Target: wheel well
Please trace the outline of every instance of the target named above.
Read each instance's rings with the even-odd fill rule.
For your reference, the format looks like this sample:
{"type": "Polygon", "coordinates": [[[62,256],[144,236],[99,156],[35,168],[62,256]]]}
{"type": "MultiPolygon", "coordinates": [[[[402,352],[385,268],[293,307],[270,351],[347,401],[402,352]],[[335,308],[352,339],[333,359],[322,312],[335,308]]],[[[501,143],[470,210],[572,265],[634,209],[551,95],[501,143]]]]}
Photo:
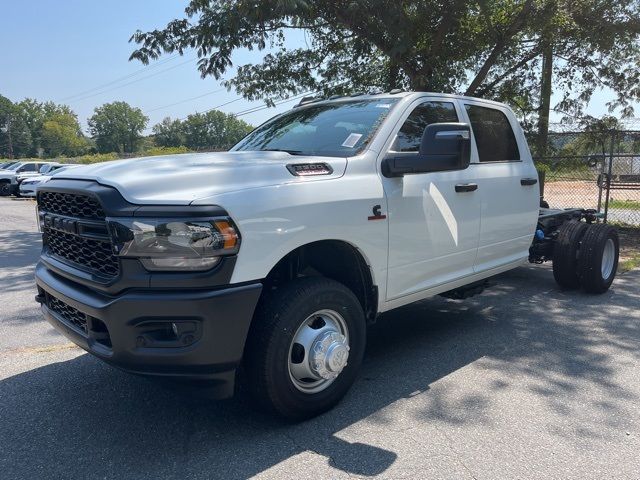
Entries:
{"type": "Polygon", "coordinates": [[[267,292],[296,278],[312,276],[322,276],[338,281],[350,289],[359,300],[368,321],[374,321],[377,313],[378,293],[377,288],[374,284],[369,267],[361,253],[354,247],[347,242],[334,240],[325,240],[312,243],[299,247],[288,254],[275,265],[265,279],[263,292],[267,292]]]}

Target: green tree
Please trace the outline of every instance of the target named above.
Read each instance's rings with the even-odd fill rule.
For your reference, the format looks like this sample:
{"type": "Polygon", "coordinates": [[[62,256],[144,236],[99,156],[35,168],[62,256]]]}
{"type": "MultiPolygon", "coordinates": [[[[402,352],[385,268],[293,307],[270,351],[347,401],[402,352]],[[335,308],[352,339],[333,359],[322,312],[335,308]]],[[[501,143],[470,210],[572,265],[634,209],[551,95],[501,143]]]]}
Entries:
{"type": "MultiPolygon", "coordinates": [[[[46,122],[59,120],[64,118],[63,123],[67,125],[74,122],[74,126],[80,133],[80,127],[75,114],[69,106],[50,102],[40,102],[34,99],[27,98],[22,101],[17,103],[16,105],[29,130],[31,139],[32,140],[28,155],[34,157],[43,155],[48,156],[57,155],[50,152],[59,150],[59,145],[48,145],[43,138],[43,130],[46,122]]],[[[50,132],[48,138],[52,138],[50,132]]]]}
{"type": "Polygon", "coordinates": [[[62,155],[71,156],[76,156],[85,153],[88,148],[88,142],[82,133],[76,117],[72,114],[68,113],[60,113],[49,116],[44,122],[41,131],[41,141],[45,151],[45,155],[49,157],[54,157],[62,155]]]}
{"type": "Polygon", "coordinates": [[[182,127],[185,140],[185,146],[191,149],[202,149],[225,150],[231,147],[252,130],[252,126],[230,114],[226,114],[217,110],[213,110],[205,113],[198,113],[190,115],[184,121],[182,127]]]}
{"type": "Polygon", "coordinates": [[[135,108],[122,101],[111,102],[96,108],[93,116],[88,119],[89,129],[94,138],[99,152],[110,152],[129,153],[137,151],[142,138],[142,132],[146,127],[148,119],[139,108],[135,108]]]}
{"type": "Polygon", "coordinates": [[[159,123],[153,126],[152,130],[154,134],[154,141],[157,146],[168,147],[176,147],[185,145],[185,137],[182,123],[179,119],[173,120],[167,116],[159,123]]]}
{"type": "Polygon", "coordinates": [[[31,138],[29,130],[22,116],[19,108],[6,97],[0,95],[0,157],[13,158],[22,157],[27,155],[31,147],[31,138]]]}
{"type": "Polygon", "coordinates": [[[185,11],[185,18],[172,20],[165,28],[148,32],[137,31],[130,39],[139,45],[130,57],[145,63],[165,53],[195,50],[200,58],[198,67],[202,76],[211,75],[218,79],[233,67],[233,53],[240,49],[271,50],[258,64],[238,65],[235,75],[224,83],[249,100],[265,99],[267,103],[306,91],[317,91],[326,95],[347,93],[372,87],[457,92],[510,102],[524,119],[546,113],[551,82],[565,93],[557,108],[571,115],[580,115],[596,89],[607,86],[617,93],[610,108],[623,107],[623,114],[630,114],[632,101],[640,98],[640,48],[638,42],[640,31],[640,2],[625,0],[284,0],[191,0],[185,11]],[[288,48],[285,42],[287,31],[304,30],[308,42],[297,48],[288,48]],[[542,57],[548,58],[544,76],[542,57]]]}

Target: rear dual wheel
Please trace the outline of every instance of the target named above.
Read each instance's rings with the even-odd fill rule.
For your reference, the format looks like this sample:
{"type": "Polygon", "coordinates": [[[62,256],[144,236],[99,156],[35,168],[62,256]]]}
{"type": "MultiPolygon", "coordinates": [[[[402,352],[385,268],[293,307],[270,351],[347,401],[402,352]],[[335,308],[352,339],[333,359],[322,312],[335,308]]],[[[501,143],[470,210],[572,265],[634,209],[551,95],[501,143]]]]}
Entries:
{"type": "Polygon", "coordinates": [[[554,278],[559,285],[564,288],[576,288],[581,286],[587,293],[603,293],[608,290],[615,277],[619,255],[619,243],[617,231],[611,226],[604,224],[589,224],[572,221],[564,224],[559,231],[554,248],[553,265],[554,278]]]}
{"type": "Polygon", "coordinates": [[[567,289],[578,288],[580,283],[577,273],[578,263],[578,252],[580,247],[580,243],[589,225],[583,222],[571,221],[562,225],[557,236],[554,247],[553,262],[553,272],[556,282],[562,287],[567,289]]]}
{"type": "Polygon", "coordinates": [[[593,224],[587,230],[583,238],[578,257],[578,269],[577,273],[582,287],[589,293],[603,293],[608,290],[616,275],[619,257],[619,240],[617,232],[613,227],[605,224],[593,224]]]}

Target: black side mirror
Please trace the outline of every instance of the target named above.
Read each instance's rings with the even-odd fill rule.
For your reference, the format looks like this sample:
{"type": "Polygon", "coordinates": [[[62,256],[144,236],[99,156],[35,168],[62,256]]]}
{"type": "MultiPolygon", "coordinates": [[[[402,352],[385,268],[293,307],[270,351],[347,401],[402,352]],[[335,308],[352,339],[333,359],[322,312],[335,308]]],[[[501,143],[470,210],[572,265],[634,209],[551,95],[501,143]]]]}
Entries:
{"type": "Polygon", "coordinates": [[[408,174],[467,169],[470,162],[470,138],[471,134],[469,125],[461,123],[438,123],[427,126],[422,137],[419,153],[405,152],[391,153],[382,161],[382,174],[387,177],[396,177],[408,174]]]}

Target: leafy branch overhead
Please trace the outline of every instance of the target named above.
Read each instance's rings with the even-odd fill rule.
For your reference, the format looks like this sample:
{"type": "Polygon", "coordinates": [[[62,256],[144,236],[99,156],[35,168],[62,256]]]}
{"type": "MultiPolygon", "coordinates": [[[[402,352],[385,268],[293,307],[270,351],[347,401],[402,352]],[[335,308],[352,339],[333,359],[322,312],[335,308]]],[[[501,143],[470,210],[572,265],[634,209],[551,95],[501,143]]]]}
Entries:
{"type": "Polygon", "coordinates": [[[219,79],[236,66],[236,74],[224,83],[249,100],[264,99],[267,103],[306,91],[320,91],[326,94],[344,93],[372,87],[457,92],[509,101],[524,117],[538,109],[543,50],[553,52],[553,90],[565,93],[556,109],[578,116],[597,88],[608,87],[616,93],[610,108],[623,107],[623,114],[630,114],[631,102],[640,98],[640,46],[640,3],[636,0],[422,0],[192,0],[185,11],[185,18],[173,20],[165,28],[148,32],[137,31],[130,39],[139,45],[130,57],[146,63],[166,53],[195,50],[199,58],[198,68],[202,76],[212,76],[219,79]],[[232,55],[239,49],[266,50],[261,63],[235,66],[232,55]],[[292,30],[303,30],[305,41],[301,47],[290,48],[284,39],[292,30]]]}

